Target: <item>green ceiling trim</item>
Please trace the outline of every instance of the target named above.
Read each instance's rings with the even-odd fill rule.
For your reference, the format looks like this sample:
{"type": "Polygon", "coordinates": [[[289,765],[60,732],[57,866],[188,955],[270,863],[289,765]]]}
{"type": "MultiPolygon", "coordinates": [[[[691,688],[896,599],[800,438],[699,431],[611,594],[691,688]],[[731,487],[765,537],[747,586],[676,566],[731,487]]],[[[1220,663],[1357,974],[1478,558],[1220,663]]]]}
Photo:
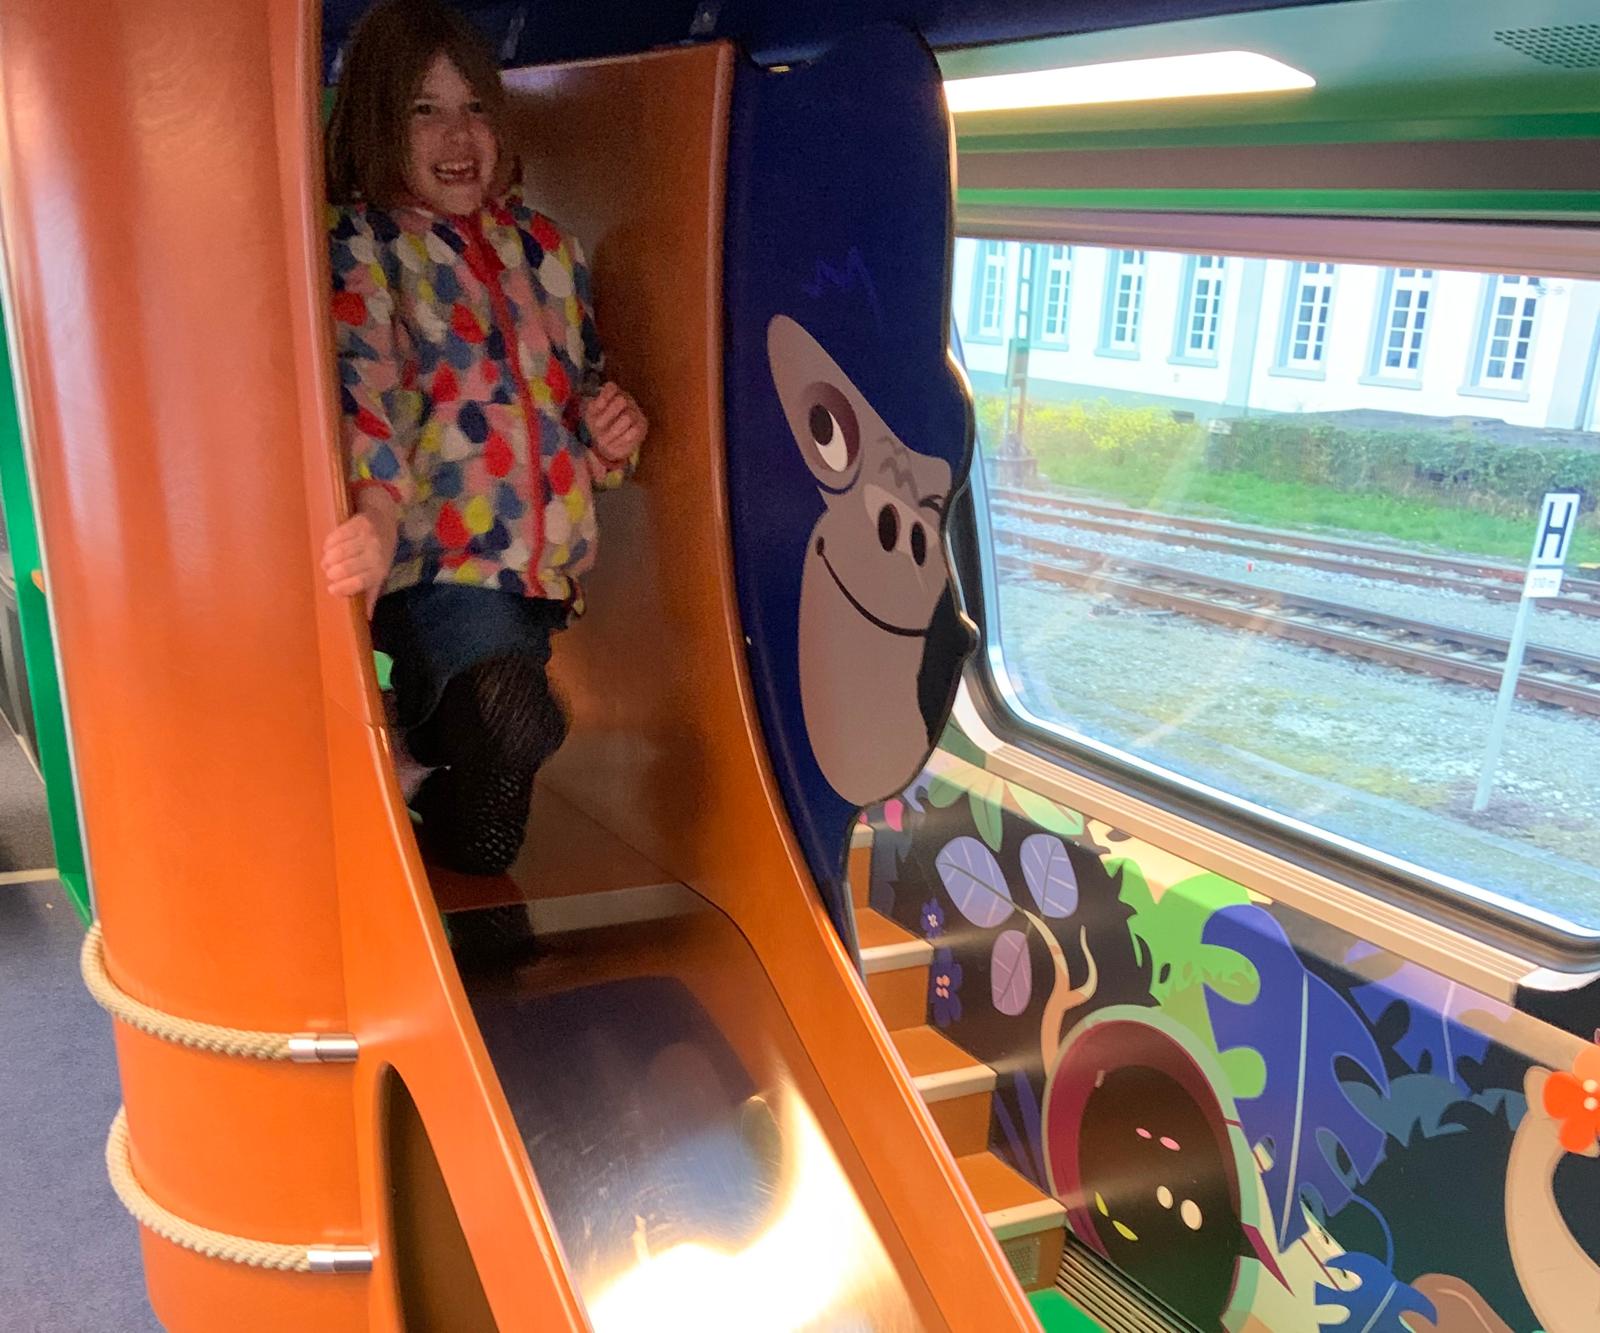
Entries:
{"type": "Polygon", "coordinates": [[[1348,120],[1198,125],[1125,129],[1038,131],[1007,134],[963,134],[957,121],[958,148],[962,154],[979,154],[1062,150],[1307,145],[1369,143],[1600,138],[1600,111],[1519,115],[1483,115],[1382,120],[1348,120]]]}
{"type": "Polygon", "coordinates": [[[986,206],[1096,210],[1266,214],[1298,214],[1448,218],[1490,216],[1498,219],[1533,217],[1591,221],[1600,218],[1600,191],[1544,191],[1348,189],[1114,189],[1034,189],[1026,190],[960,189],[957,193],[957,209],[986,206]]]}

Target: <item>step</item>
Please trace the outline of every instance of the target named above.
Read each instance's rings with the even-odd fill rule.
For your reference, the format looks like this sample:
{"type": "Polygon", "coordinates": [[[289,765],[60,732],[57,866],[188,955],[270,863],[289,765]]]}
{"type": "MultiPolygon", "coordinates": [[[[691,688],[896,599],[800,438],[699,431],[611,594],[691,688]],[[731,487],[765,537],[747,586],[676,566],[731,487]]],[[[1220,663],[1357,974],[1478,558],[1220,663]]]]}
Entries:
{"type": "Polygon", "coordinates": [[[925,1101],[931,1104],[976,1093],[988,1094],[994,1090],[997,1081],[995,1071],[966,1052],[928,1025],[891,1032],[891,1036],[912,1077],[913,1083],[925,1101]]]}
{"type": "Polygon", "coordinates": [[[1065,1239],[1066,1211],[1063,1205],[1043,1193],[990,1151],[958,1156],[957,1163],[987,1223],[1001,1245],[1022,1287],[1034,1291],[1052,1285],[1059,1268],[1065,1239]]]}
{"type": "Polygon", "coordinates": [[[858,912],[868,908],[870,897],[873,830],[870,824],[858,823],[853,826],[847,862],[847,879],[851,890],[852,900],[858,912]]]}
{"type": "Polygon", "coordinates": [[[928,1026],[892,1031],[891,1036],[912,1078],[952,1153],[957,1156],[982,1152],[988,1145],[991,1114],[991,1095],[996,1083],[995,1071],[975,1059],[928,1026]]]}
{"type": "Polygon", "coordinates": [[[856,913],[857,934],[864,972],[869,975],[879,972],[923,967],[931,961],[934,950],[930,943],[914,935],[892,920],[869,908],[856,913]]]}
{"type": "Polygon", "coordinates": [[[856,924],[867,990],[885,1025],[890,1031],[919,1026],[926,1022],[928,1001],[928,968],[933,956],[933,947],[874,910],[857,908],[856,924]]]}

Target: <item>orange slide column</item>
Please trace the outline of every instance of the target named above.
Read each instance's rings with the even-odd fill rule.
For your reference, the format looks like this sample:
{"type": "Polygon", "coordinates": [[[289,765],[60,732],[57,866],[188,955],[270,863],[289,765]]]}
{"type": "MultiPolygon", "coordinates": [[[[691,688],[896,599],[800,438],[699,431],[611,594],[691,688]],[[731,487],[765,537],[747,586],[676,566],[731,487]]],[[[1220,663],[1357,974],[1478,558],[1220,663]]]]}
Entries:
{"type": "MultiPolygon", "coordinates": [[[[346,1024],[318,647],[291,335],[292,264],[280,198],[277,148],[299,141],[279,119],[274,82],[311,76],[298,6],[187,0],[108,0],[87,10],[55,0],[9,0],[0,10],[3,228],[18,364],[95,894],[113,980],[139,999],[178,1016],[251,1029],[340,1031],[346,1024]]],[[[116,1027],[137,1178],[158,1201],[192,1222],[258,1239],[363,1244],[349,1067],[257,1063],[190,1052],[116,1027]]],[[[201,1258],[142,1232],[149,1287],[158,1316],[174,1330],[365,1328],[368,1278],[279,1274],[201,1258]]]]}
{"type": "Polygon", "coordinates": [[[373,689],[368,642],[355,602],[327,597],[316,561],[322,537],[341,517],[318,123],[320,28],[316,4],[281,0],[105,0],[90,16],[57,0],[8,0],[0,9],[0,211],[19,376],[95,894],[112,980],[139,1000],[178,1017],[258,1031],[355,1033],[361,1052],[354,1066],[267,1064],[196,1053],[117,1027],[135,1177],[156,1202],[188,1222],[259,1241],[371,1247],[372,1274],[289,1275],[203,1258],[144,1233],[146,1275],[157,1316],[176,1333],[428,1328],[442,1290],[463,1329],[469,1286],[482,1279],[475,1314],[508,1333],[582,1328],[582,1317],[512,1120],[467,1008],[393,778],[373,689]]]}

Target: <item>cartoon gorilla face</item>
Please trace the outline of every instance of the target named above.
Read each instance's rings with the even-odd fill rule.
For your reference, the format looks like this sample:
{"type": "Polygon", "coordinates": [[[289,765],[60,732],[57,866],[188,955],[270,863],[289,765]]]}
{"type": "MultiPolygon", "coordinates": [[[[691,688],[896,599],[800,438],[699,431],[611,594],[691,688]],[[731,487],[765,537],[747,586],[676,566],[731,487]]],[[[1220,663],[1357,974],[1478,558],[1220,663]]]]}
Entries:
{"type": "Polygon", "coordinates": [[[824,510],[808,542],[801,584],[798,665],[802,706],[812,747],[822,773],[839,794],[857,805],[870,803],[907,781],[929,746],[928,725],[919,706],[918,678],[934,613],[952,578],[941,530],[952,481],[949,463],[914,451],[898,438],[825,350],[796,320],[778,314],[767,327],[768,361],[787,423],[823,498],[824,510]]]}

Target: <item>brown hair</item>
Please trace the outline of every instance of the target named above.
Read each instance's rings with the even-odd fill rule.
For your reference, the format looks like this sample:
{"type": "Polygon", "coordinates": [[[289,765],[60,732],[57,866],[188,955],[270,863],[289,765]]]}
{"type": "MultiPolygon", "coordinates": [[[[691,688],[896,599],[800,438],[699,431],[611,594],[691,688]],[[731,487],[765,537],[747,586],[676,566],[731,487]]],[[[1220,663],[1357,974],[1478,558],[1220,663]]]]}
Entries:
{"type": "Polygon", "coordinates": [[[380,0],[359,22],[346,49],[326,138],[326,175],[329,200],[337,204],[364,201],[380,207],[390,207],[406,194],[405,174],[410,108],[432,63],[439,53],[448,57],[482,103],[500,149],[497,171],[488,194],[492,198],[508,187],[514,168],[503,137],[505,97],[495,56],[467,19],[435,0],[380,0]]]}

